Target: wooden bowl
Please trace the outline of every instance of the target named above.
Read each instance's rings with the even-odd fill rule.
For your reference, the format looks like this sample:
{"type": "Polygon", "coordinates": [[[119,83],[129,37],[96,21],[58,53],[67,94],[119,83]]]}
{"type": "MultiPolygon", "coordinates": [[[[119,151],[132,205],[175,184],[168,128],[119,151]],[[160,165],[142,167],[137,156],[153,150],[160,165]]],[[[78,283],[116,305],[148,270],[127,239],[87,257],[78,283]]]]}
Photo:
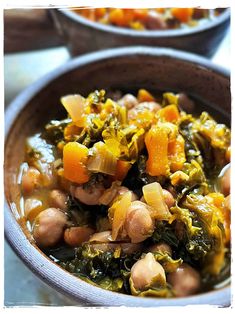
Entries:
{"type": "Polygon", "coordinates": [[[62,9],[55,9],[51,11],[57,29],[62,36],[64,41],[68,47],[70,52],[73,56],[93,51],[110,48],[125,46],[141,45],[157,47],[168,47],[191,52],[209,57],[213,56],[226,33],[230,23],[230,10],[226,9],[219,16],[212,20],[195,27],[182,29],[153,31],[140,31],[93,22],[70,10],[62,9]]]}
{"type": "Polygon", "coordinates": [[[206,59],[190,54],[169,49],[161,49],[142,47],[128,47],[108,50],[89,54],[79,58],[75,58],[49,74],[45,76],[22,92],[9,106],[6,112],[5,119],[6,130],[4,175],[5,179],[5,236],[17,254],[33,272],[45,282],[75,301],[81,300],[86,304],[109,306],[162,306],[196,304],[214,304],[227,307],[230,303],[230,286],[228,285],[218,290],[184,298],[163,299],[135,297],[107,291],[89,284],[79,279],[62,269],[46,256],[35,244],[21,217],[20,202],[20,188],[17,182],[17,174],[19,166],[24,158],[24,145],[26,137],[40,130],[46,122],[53,118],[61,118],[65,113],[59,103],[60,97],[65,94],[78,92],[86,96],[91,90],[104,88],[108,90],[122,89],[126,91],[141,88],[146,88],[150,90],[175,91],[184,91],[203,102],[203,108],[207,110],[221,122],[230,123],[231,104],[229,72],[213,64],[206,59]]]}

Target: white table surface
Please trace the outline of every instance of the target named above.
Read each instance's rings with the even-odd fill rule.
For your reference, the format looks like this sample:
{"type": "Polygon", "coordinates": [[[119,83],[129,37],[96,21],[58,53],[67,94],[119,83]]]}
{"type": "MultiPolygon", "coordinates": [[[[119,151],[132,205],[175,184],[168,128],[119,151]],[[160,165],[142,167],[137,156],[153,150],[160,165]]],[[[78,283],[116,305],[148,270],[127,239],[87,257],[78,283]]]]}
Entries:
{"type": "MultiPolygon", "coordinates": [[[[23,263],[15,254],[5,240],[4,265],[5,263],[4,272],[5,277],[4,284],[4,302],[5,306],[22,306],[45,305],[51,306],[82,305],[78,303],[74,303],[51,288],[39,280],[23,263]]],[[[5,101],[6,107],[12,99],[26,87],[43,75],[69,60],[70,57],[65,47],[60,47],[51,49],[39,51],[5,55],[4,60],[5,101]]],[[[231,65],[230,58],[230,30],[221,44],[212,61],[229,69],[231,65]]]]}

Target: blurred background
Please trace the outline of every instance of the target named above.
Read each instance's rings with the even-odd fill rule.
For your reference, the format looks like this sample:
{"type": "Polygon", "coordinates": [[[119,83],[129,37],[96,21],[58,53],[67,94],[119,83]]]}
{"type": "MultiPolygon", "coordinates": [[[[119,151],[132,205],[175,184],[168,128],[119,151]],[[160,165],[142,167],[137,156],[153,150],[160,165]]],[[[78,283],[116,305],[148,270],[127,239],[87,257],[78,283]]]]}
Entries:
{"type": "MultiPolygon", "coordinates": [[[[44,10],[31,10],[30,14],[25,10],[5,10],[4,15],[5,30],[4,37],[4,46],[5,50],[4,65],[5,107],[25,88],[47,73],[68,61],[71,57],[70,52],[64,42],[58,35],[58,30],[54,29],[44,10]],[[16,27],[20,22],[21,28],[16,27]]],[[[55,305],[59,306],[64,305],[73,305],[74,303],[51,288],[43,283],[27,268],[15,254],[5,241],[4,268],[4,302],[5,306],[55,305]]],[[[231,31],[229,27],[225,36],[219,45],[216,53],[212,56],[211,60],[215,63],[229,69],[230,67],[230,38],[231,31]]]]}

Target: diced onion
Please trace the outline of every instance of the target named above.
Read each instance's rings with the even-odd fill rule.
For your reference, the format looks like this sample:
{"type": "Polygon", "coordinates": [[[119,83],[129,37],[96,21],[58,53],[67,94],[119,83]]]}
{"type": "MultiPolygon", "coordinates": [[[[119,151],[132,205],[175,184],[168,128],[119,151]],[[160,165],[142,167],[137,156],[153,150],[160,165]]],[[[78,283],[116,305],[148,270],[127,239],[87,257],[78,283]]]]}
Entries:
{"type": "Polygon", "coordinates": [[[89,157],[89,160],[87,166],[88,170],[92,171],[93,172],[98,172],[110,175],[114,175],[116,171],[117,158],[110,152],[106,144],[100,141],[93,145],[92,152],[93,156],[89,157]]]}
{"type": "Polygon", "coordinates": [[[25,217],[32,223],[33,221],[36,217],[43,209],[43,205],[41,200],[31,198],[27,198],[24,205],[24,209],[25,217]]]}
{"type": "Polygon", "coordinates": [[[130,191],[123,194],[123,195],[119,201],[115,202],[111,208],[110,207],[111,212],[113,210],[112,230],[112,239],[115,240],[116,240],[117,237],[120,229],[122,228],[125,222],[128,208],[130,207],[132,198],[132,194],[130,191]]]}
{"type": "Polygon", "coordinates": [[[157,182],[156,182],[143,186],[143,192],[144,198],[146,202],[152,209],[151,216],[156,219],[163,220],[168,220],[171,216],[171,214],[165,202],[163,192],[161,185],[157,182]]]}
{"type": "Polygon", "coordinates": [[[81,127],[84,126],[85,118],[84,120],[85,106],[85,100],[82,96],[78,94],[73,94],[75,95],[68,95],[61,98],[61,102],[65,108],[72,120],[77,125],[81,127]]]}
{"type": "Polygon", "coordinates": [[[111,203],[114,199],[116,196],[121,185],[121,182],[119,181],[114,181],[111,186],[111,187],[105,190],[105,191],[100,198],[99,201],[100,204],[107,205],[111,204],[111,203]]]}

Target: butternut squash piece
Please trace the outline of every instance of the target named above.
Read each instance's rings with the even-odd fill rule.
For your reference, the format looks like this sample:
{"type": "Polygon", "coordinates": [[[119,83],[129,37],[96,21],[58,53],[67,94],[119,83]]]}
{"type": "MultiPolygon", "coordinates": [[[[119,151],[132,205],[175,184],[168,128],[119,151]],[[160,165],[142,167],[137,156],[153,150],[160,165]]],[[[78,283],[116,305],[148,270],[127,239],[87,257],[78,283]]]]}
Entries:
{"type": "Polygon", "coordinates": [[[75,183],[81,184],[85,183],[89,181],[89,173],[87,169],[86,165],[88,154],[89,151],[87,147],[83,145],[76,142],[69,142],[64,146],[63,153],[64,175],[65,178],[75,183]]]}
{"type": "Polygon", "coordinates": [[[146,18],[148,14],[148,9],[134,9],[134,19],[137,21],[145,21],[146,18]]]}
{"type": "Polygon", "coordinates": [[[168,155],[170,170],[173,172],[175,172],[182,169],[186,160],[185,153],[185,142],[183,137],[179,134],[178,135],[175,140],[172,141],[168,143],[168,155]]]}
{"type": "Polygon", "coordinates": [[[192,8],[172,8],[171,11],[172,15],[181,22],[184,23],[185,23],[189,22],[192,17],[194,9],[192,8]]]}
{"type": "Polygon", "coordinates": [[[148,153],[148,159],[146,163],[146,170],[149,175],[154,176],[166,175],[169,173],[168,156],[168,135],[167,130],[163,127],[156,126],[152,126],[152,127],[149,131],[145,137],[145,142],[148,153]]]}
{"type": "Polygon", "coordinates": [[[110,22],[115,25],[120,26],[125,26],[126,24],[123,10],[119,8],[115,8],[117,9],[114,9],[110,12],[109,17],[110,22]]]}
{"type": "Polygon", "coordinates": [[[117,181],[123,181],[125,178],[127,174],[131,167],[131,166],[130,162],[125,161],[121,160],[118,160],[117,162],[115,175],[114,176],[114,180],[117,181]]]}
{"type": "Polygon", "coordinates": [[[143,89],[140,89],[138,92],[137,98],[139,102],[139,103],[144,102],[148,102],[155,101],[155,99],[152,94],[150,94],[147,90],[143,89]]]}
{"type": "Polygon", "coordinates": [[[105,8],[96,8],[95,11],[95,15],[96,19],[98,19],[103,18],[107,11],[107,9],[105,8]]]}
{"type": "Polygon", "coordinates": [[[176,105],[172,104],[173,105],[169,105],[163,108],[158,111],[157,115],[165,120],[165,121],[170,122],[177,122],[180,117],[180,114],[178,109],[176,105]]]}

